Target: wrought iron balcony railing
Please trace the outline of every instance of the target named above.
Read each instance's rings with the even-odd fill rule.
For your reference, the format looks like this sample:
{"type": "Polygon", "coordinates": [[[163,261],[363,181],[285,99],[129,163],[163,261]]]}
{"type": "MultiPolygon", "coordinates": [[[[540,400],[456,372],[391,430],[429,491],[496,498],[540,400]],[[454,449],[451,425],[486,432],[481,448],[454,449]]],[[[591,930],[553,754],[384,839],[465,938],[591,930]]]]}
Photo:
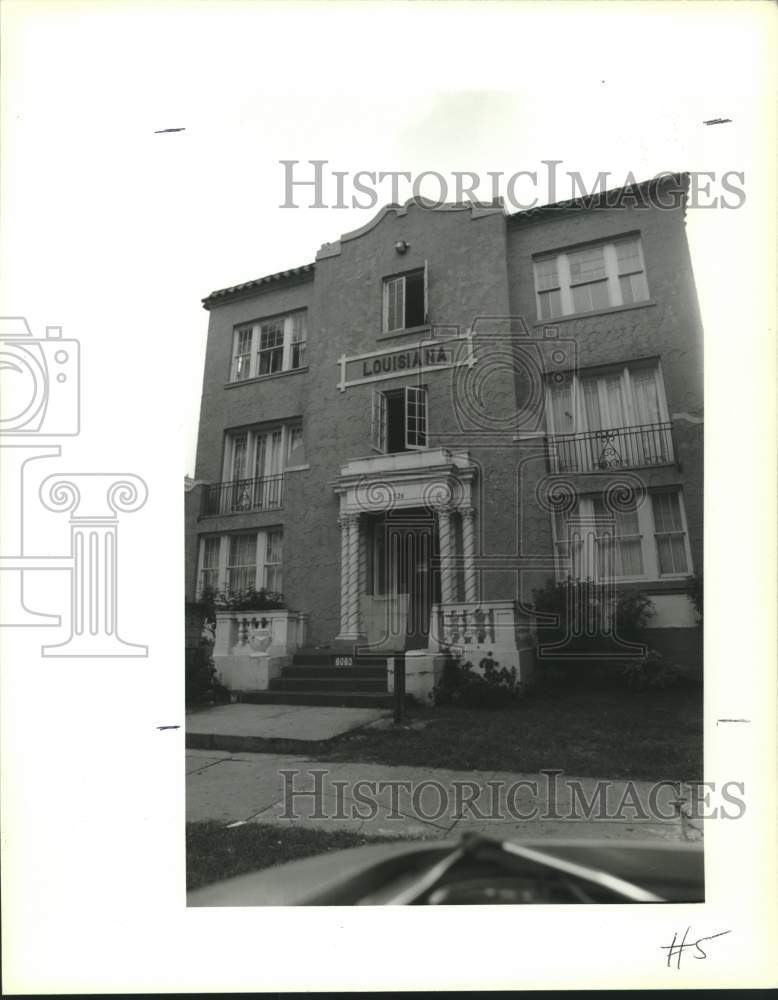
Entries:
{"type": "Polygon", "coordinates": [[[238,480],[213,484],[207,487],[203,493],[203,504],[201,514],[208,515],[239,513],[263,510],[276,510],[282,508],[285,474],[273,476],[238,480]]]}
{"type": "Polygon", "coordinates": [[[554,472],[582,473],[605,471],[615,469],[666,465],[674,463],[674,452],[671,422],[663,422],[629,427],[606,429],[574,434],[549,435],[547,439],[550,469],[554,472]]]}

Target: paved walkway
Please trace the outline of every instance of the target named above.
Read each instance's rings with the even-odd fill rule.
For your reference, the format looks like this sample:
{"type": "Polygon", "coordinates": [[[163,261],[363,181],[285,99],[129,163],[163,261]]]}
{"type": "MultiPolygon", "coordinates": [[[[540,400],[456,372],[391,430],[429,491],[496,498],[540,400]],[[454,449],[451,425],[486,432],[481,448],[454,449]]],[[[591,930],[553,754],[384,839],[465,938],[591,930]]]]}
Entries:
{"type": "Polygon", "coordinates": [[[479,772],[344,762],[326,763],[301,754],[233,753],[210,750],[187,750],[187,820],[213,820],[232,826],[258,822],[283,827],[304,825],[333,830],[349,830],[362,835],[437,838],[457,836],[466,831],[479,831],[497,836],[645,839],[672,841],[701,839],[701,820],[695,820],[692,826],[673,815],[674,789],[666,788],[657,796],[650,783],[617,781],[602,789],[606,818],[568,819],[576,800],[596,801],[596,780],[561,775],[553,788],[545,776],[501,772],[479,772]],[[658,818],[649,807],[653,797],[667,819],[658,818]],[[313,791],[318,781],[318,794],[292,795],[288,793],[313,791]],[[297,772],[285,777],[281,771],[297,772]]]}
{"type": "Polygon", "coordinates": [[[195,736],[207,736],[216,741],[213,745],[218,746],[218,741],[227,742],[230,738],[254,739],[258,741],[277,740],[314,742],[325,741],[388,716],[390,712],[384,709],[317,706],[301,706],[278,704],[241,704],[220,706],[188,712],[186,716],[186,733],[195,736]]]}

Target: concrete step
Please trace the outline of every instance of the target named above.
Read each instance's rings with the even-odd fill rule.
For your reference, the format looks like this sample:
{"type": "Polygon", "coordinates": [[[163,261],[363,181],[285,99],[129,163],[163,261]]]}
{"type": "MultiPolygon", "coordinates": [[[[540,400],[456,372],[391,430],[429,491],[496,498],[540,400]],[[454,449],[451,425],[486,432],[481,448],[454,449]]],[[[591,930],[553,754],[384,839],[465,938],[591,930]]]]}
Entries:
{"type": "Polygon", "coordinates": [[[374,653],[367,652],[356,655],[353,647],[344,649],[322,650],[304,648],[297,651],[293,656],[292,665],[317,665],[344,668],[362,666],[386,666],[387,657],[403,655],[399,651],[395,653],[390,652],[374,653]]]}
{"type": "Polygon", "coordinates": [[[353,707],[392,707],[394,697],[386,692],[362,692],[323,690],[311,690],[302,691],[286,691],[272,690],[238,694],[238,701],[242,703],[261,704],[311,705],[353,707]]]}
{"type": "Polygon", "coordinates": [[[330,690],[356,692],[361,691],[386,692],[387,688],[386,676],[372,677],[355,677],[322,676],[318,675],[310,676],[288,676],[285,672],[281,677],[270,680],[270,690],[295,691],[317,690],[324,691],[330,690]]]}
{"type": "Polygon", "coordinates": [[[294,664],[284,668],[282,673],[284,678],[310,678],[315,677],[343,679],[345,688],[349,686],[353,680],[370,678],[375,679],[386,679],[386,665],[373,665],[346,667],[340,667],[307,663],[305,664],[294,664]]]}

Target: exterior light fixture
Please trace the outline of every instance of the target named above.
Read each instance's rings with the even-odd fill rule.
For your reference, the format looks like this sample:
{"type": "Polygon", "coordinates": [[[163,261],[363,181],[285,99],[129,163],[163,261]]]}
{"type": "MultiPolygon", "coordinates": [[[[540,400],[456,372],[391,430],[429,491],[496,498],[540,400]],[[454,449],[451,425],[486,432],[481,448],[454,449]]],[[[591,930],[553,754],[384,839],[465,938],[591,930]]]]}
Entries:
{"type": "Polygon", "coordinates": [[[409,244],[404,240],[400,240],[394,243],[394,247],[397,253],[401,255],[405,254],[409,248],[409,244]]]}

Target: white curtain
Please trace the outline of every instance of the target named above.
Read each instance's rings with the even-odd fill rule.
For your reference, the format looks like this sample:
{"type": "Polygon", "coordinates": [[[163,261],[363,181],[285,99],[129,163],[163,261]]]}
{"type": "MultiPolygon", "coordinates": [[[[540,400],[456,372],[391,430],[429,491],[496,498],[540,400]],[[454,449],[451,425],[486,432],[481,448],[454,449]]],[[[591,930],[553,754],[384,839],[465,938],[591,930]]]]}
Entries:
{"type": "Polygon", "coordinates": [[[635,409],[636,422],[640,425],[657,423],[661,421],[656,375],[654,371],[636,371],[631,373],[631,377],[635,409]]]}

